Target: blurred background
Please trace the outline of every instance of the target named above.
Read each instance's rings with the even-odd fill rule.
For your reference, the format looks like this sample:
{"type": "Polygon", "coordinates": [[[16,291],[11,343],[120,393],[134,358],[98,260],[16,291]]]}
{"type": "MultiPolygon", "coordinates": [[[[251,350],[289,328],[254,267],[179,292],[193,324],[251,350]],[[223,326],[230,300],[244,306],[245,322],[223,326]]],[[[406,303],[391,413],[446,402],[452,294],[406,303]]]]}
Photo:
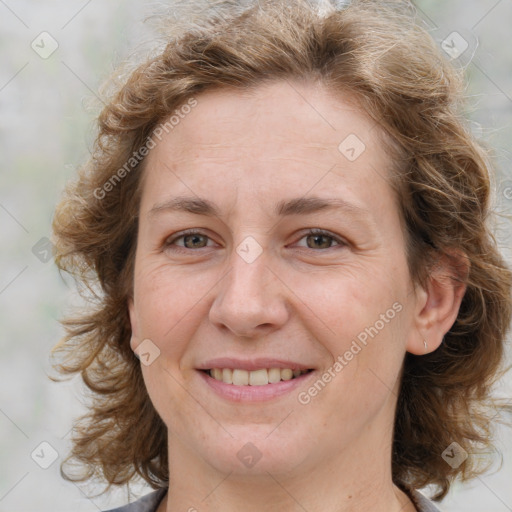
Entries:
{"type": "MultiPolygon", "coordinates": [[[[66,383],[50,382],[49,352],[63,334],[59,322],[69,305],[78,303],[71,281],[58,273],[51,258],[50,229],[53,211],[64,185],[87,156],[94,136],[94,118],[98,111],[97,90],[114,67],[152,38],[151,28],[142,20],[172,5],[172,1],[154,3],[141,0],[0,0],[0,327],[0,384],[0,512],[64,511],[93,512],[124,504],[151,490],[140,483],[99,497],[87,497],[100,491],[100,487],[75,485],[60,478],[59,464],[69,450],[69,437],[73,419],[82,412],[80,381],[76,378],[66,383]]],[[[468,109],[474,134],[494,148],[498,171],[494,185],[494,207],[501,214],[512,214],[512,46],[511,42],[512,0],[415,0],[418,16],[452,61],[466,70],[468,109]]],[[[497,444],[504,456],[501,469],[497,460],[494,471],[465,485],[456,484],[439,507],[446,512],[467,511],[504,512],[512,510],[512,429],[500,428],[497,444]]],[[[502,216],[496,217],[495,233],[507,261],[512,262],[512,225],[502,216]]],[[[512,397],[512,378],[509,374],[496,391],[498,396],[512,397]]]]}

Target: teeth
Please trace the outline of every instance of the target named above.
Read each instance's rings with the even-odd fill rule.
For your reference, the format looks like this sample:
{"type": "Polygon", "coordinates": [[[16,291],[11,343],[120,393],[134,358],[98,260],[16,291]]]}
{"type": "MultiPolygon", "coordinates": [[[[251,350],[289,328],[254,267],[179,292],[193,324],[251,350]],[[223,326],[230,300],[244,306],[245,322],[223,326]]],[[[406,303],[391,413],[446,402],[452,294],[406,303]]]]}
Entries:
{"type": "Polygon", "coordinates": [[[238,369],[234,369],[233,371],[233,375],[232,382],[234,385],[248,385],[249,383],[249,372],[245,370],[238,369]]]}
{"type": "Polygon", "coordinates": [[[293,377],[293,370],[289,369],[282,369],[281,372],[281,379],[284,380],[291,380],[293,377]]]}
{"type": "Polygon", "coordinates": [[[254,371],[249,372],[245,372],[248,374],[248,382],[251,386],[260,385],[264,385],[268,384],[268,373],[266,369],[263,369],[254,371]]]}
{"type": "Polygon", "coordinates": [[[281,379],[281,370],[278,368],[272,368],[267,371],[268,375],[268,382],[271,383],[276,383],[280,381],[281,379]]]}
{"type": "Polygon", "coordinates": [[[282,380],[286,381],[308,372],[308,370],[271,368],[269,369],[261,369],[250,371],[241,369],[219,368],[209,369],[209,375],[215,379],[225,383],[242,386],[258,386],[276,383],[282,380]]]}
{"type": "MultiPolygon", "coordinates": [[[[221,370],[222,372],[222,381],[225,383],[231,384],[233,383],[232,378],[232,373],[233,373],[231,369],[226,368],[221,370]]],[[[215,378],[215,377],[213,374],[212,376],[215,378]]],[[[211,375],[211,370],[210,373],[211,375]]]]}

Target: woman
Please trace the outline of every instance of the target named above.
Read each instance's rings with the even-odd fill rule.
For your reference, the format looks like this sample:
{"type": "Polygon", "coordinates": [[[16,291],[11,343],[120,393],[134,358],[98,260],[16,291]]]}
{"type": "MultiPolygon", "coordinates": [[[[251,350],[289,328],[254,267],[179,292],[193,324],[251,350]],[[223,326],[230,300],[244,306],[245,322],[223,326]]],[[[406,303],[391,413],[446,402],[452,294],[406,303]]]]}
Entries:
{"type": "Polygon", "coordinates": [[[89,412],[77,426],[70,458],[86,470],[80,475],[62,474],[75,482],[99,476],[110,485],[123,485],[139,475],[157,491],[118,511],[304,510],[398,512],[439,510],[417,490],[431,483],[441,500],[456,477],[467,479],[478,475],[475,450],[491,446],[490,386],[499,375],[511,313],[511,274],[499,254],[486,223],[489,212],[489,164],[485,154],[469,134],[458,112],[463,82],[425,31],[415,24],[404,3],[357,1],[345,6],[281,0],[236,6],[227,1],[178,35],[169,24],[167,47],[132,71],[101,113],[95,152],[57,208],[54,223],[57,263],[93,291],[94,308],[66,321],[67,335],[54,352],[65,357],[59,367],[63,373],[79,372],[92,392],[89,412]]]}

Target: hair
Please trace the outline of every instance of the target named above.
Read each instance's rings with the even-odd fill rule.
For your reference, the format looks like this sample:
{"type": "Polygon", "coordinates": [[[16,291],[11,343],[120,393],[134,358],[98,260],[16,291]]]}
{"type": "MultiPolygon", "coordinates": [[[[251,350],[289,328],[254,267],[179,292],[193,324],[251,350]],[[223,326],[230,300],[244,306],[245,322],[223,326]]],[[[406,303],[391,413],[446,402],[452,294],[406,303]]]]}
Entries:
{"type": "Polygon", "coordinates": [[[471,135],[463,114],[464,74],[448,61],[427,31],[419,25],[408,2],[357,0],[345,6],[331,1],[262,0],[258,2],[219,2],[188,25],[178,26],[169,15],[161,26],[166,44],[132,68],[120,83],[116,82],[98,118],[98,131],[91,157],[66,188],[53,219],[56,266],[72,274],[88,293],[89,308],[63,320],[65,335],[51,353],[59,360],[54,365],[62,375],[80,374],[89,394],[88,411],[75,425],[71,452],[61,465],[62,477],[76,482],[97,478],[111,486],[126,484],[139,476],[155,489],[168,486],[167,428],[153,406],[145,388],[139,361],[129,346],[131,331],[127,303],[132,291],[134,263],[145,147],[162,124],[185,103],[204,91],[224,88],[249,89],[278,80],[316,81],[334,95],[348,94],[356,98],[361,109],[378,123],[394,156],[390,182],[396,192],[406,239],[406,252],[411,281],[424,285],[441,257],[453,262],[453,277],[467,286],[457,318],[438,349],[424,356],[405,355],[393,434],[392,475],[394,483],[404,490],[433,485],[436,499],[444,497],[455,478],[467,480],[490,468],[476,455],[492,448],[493,419],[506,407],[493,399],[492,388],[504,371],[505,341],[510,322],[512,274],[500,254],[489,222],[492,211],[490,177],[493,171],[489,154],[471,135]],[[471,455],[459,467],[452,467],[441,457],[454,440],[471,455]],[[458,271],[454,254],[463,254],[470,271],[458,271]],[[82,468],[79,476],[67,471],[68,462],[82,468]]]}

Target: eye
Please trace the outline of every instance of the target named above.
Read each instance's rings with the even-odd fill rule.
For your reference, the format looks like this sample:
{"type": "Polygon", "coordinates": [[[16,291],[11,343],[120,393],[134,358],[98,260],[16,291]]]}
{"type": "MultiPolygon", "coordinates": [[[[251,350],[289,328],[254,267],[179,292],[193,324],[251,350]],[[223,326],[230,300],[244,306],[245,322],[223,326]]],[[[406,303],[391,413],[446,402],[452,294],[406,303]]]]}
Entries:
{"type": "Polygon", "coordinates": [[[305,233],[304,236],[299,240],[306,240],[306,245],[300,245],[301,247],[305,247],[316,250],[319,249],[329,249],[333,247],[333,243],[339,246],[346,246],[347,243],[335,236],[323,230],[317,229],[312,229],[305,233]]]}
{"type": "Polygon", "coordinates": [[[187,230],[175,237],[166,239],[164,243],[164,248],[175,250],[199,249],[211,246],[208,242],[212,240],[206,235],[198,231],[191,230],[187,230]],[[182,243],[177,243],[178,241],[182,241],[182,243]]]}
{"type": "MultiPolygon", "coordinates": [[[[179,252],[185,252],[188,250],[201,249],[213,246],[214,243],[209,236],[199,231],[193,230],[188,230],[178,234],[177,236],[167,238],[164,242],[164,248],[179,252]]],[[[348,244],[338,237],[326,231],[319,229],[311,229],[302,236],[297,243],[300,247],[304,247],[308,249],[319,250],[331,249],[336,246],[346,246],[348,244]],[[305,240],[305,245],[298,242],[305,240]]]]}

